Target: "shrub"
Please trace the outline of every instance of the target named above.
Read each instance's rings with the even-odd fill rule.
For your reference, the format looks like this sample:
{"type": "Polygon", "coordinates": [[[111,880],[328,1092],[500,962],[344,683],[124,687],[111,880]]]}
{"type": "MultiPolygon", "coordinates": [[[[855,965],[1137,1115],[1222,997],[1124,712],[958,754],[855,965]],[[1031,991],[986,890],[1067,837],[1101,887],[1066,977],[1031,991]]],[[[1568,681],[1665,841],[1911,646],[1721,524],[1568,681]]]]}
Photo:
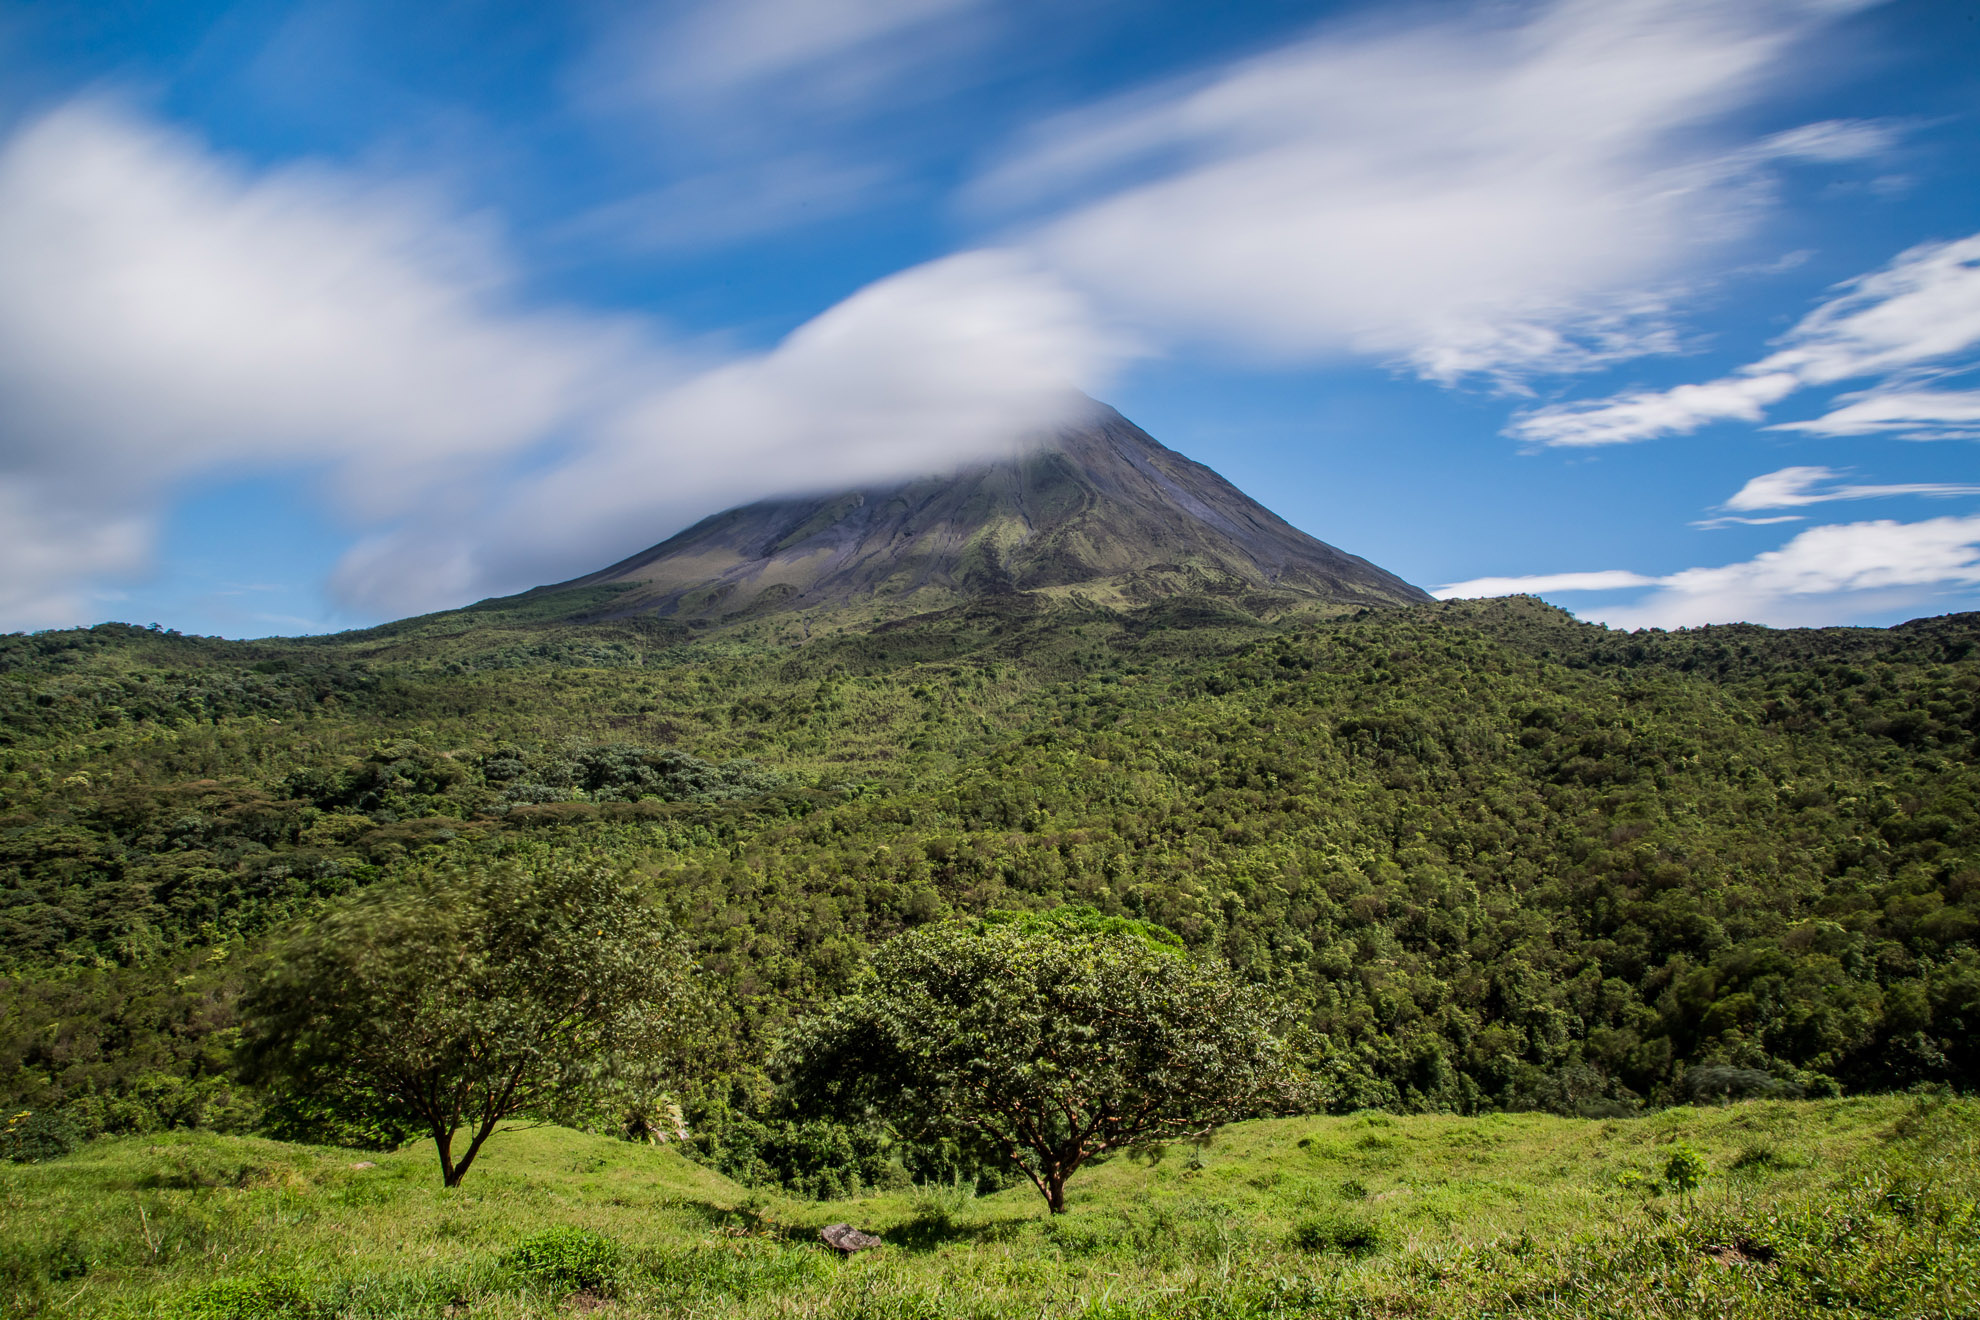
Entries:
{"type": "Polygon", "coordinates": [[[1664,1181],[1674,1192],[1687,1193],[1695,1190],[1702,1182],[1707,1172],[1707,1166],[1702,1154],[1688,1145],[1681,1143],[1675,1147],[1666,1162],[1664,1170],[1664,1181]]]}
{"type": "Polygon", "coordinates": [[[1356,1215],[1329,1215],[1303,1218],[1295,1224],[1290,1237],[1292,1245],[1299,1250],[1309,1252],[1334,1252],[1357,1258],[1369,1256],[1380,1250],[1384,1244],[1384,1235],[1379,1225],[1364,1217],[1356,1215]]]}
{"type": "Polygon", "coordinates": [[[15,1163],[38,1163],[59,1158],[72,1152],[82,1144],[84,1135],[79,1125],[65,1114],[53,1111],[21,1111],[9,1118],[0,1133],[0,1153],[15,1163]]]}
{"type": "Polygon", "coordinates": [[[1746,1143],[1727,1166],[1734,1171],[1759,1173],[1768,1171],[1797,1167],[1801,1161],[1783,1152],[1774,1143],[1764,1140],[1757,1140],[1746,1143]]]}
{"type": "Polygon", "coordinates": [[[684,1152],[737,1180],[755,1186],[774,1187],[792,1196],[823,1200],[847,1199],[866,1191],[905,1189],[910,1175],[895,1160],[885,1135],[871,1126],[847,1124],[827,1119],[758,1119],[721,1107],[696,1114],[684,1152]]]}
{"type": "Polygon", "coordinates": [[[223,1278],[198,1288],[167,1303],[159,1313],[170,1320],[287,1320],[312,1316],[318,1313],[302,1283],[294,1278],[265,1277],[223,1278]]]}
{"type": "Polygon", "coordinates": [[[502,1263],[515,1274],[533,1283],[576,1291],[608,1291],[615,1282],[624,1259],[624,1251],[615,1241],[593,1231],[571,1226],[559,1226],[526,1238],[502,1258],[502,1263]]]}

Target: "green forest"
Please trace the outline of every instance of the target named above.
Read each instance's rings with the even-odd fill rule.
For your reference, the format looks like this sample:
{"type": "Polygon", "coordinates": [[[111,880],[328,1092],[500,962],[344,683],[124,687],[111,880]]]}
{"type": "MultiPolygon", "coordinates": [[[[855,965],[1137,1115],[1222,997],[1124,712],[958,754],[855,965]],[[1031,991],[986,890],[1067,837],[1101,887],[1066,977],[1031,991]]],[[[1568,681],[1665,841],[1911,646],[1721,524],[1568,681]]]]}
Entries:
{"type": "MultiPolygon", "coordinates": [[[[368,895],[440,893],[449,875],[599,875],[652,910],[694,973],[693,1060],[639,1099],[539,1113],[606,1138],[651,1141],[780,1205],[910,1196],[900,1233],[963,1223],[969,1199],[1029,1193],[996,1152],[906,1133],[791,1082],[789,1043],[865,986],[886,941],[988,918],[994,930],[1128,930],[1207,967],[1285,1025],[1291,1081],[1241,1115],[1547,1116],[1608,1125],[1717,1104],[1968,1092],[1980,1074],[1980,615],[1953,615],[1879,629],[1606,631],[1530,598],[1256,617],[1227,599],[1175,598],[1133,613],[1017,594],[865,629],[755,622],[714,629],[610,615],[609,587],[579,602],[521,597],[334,637],[237,642],[124,625],[0,638],[0,1080],[15,1158],[34,1160],[101,1137],[108,1171],[179,1133],[196,1161],[271,1138],[391,1152],[419,1131],[355,1118],[244,1067],[243,1004],[270,955],[368,895]]],[[[17,1271],[44,1305],[70,1238],[48,1238],[17,1271]]],[[[1667,1163],[1695,1183],[1709,1164],[1666,1152],[1623,1180],[1657,1191],[1667,1163]]],[[[1932,1151],[1966,1130],[1958,1108],[1933,1112],[1932,1151]]],[[[1082,1177],[1105,1189],[1123,1165],[1102,1155],[1082,1177]]],[[[1943,1249],[1913,1244],[1906,1260],[1944,1267],[1943,1249]]],[[[835,1064],[857,1083],[869,1046],[835,1064]]]]}
{"type": "Polygon", "coordinates": [[[878,629],[798,641],[746,628],[706,637],[652,619],[570,625],[527,597],[336,637],[235,643],[120,625],[1,638],[0,1071],[10,1106],[69,1112],[89,1132],[258,1128],[264,1099],[234,1081],[229,1056],[241,970],[269,933],[358,888],[444,863],[583,854],[635,870],[690,940],[722,1012],[690,1103],[743,1121],[774,1089],[764,1066],[781,1031],[849,985],[876,942],[952,915],[1077,904],[1158,924],[1294,1003],[1312,1032],[1315,1090],[1329,1111],[1614,1113],[1711,1095],[1828,1095],[1937,1083],[1969,1088],[1980,1074],[1980,616],[1942,616],[1888,630],[1725,627],[1618,634],[1523,597],[1262,622],[1214,600],[1175,601],[1132,615],[1014,596],[878,629]]]}

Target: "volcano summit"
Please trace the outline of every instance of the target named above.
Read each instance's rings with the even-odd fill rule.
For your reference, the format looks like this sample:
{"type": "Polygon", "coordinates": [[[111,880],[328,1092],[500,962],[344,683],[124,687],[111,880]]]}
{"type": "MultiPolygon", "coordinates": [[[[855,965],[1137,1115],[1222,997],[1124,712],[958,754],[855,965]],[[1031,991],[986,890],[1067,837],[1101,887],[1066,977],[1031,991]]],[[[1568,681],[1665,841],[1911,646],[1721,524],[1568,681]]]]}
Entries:
{"type": "Polygon", "coordinates": [[[1306,605],[1385,606],[1427,602],[1429,595],[1375,565],[1296,530],[1210,469],[1163,446],[1111,408],[1095,403],[1089,415],[1013,455],[890,486],[762,501],[711,516],[659,544],[596,573],[529,593],[535,596],[578,588],[620,585],[609,612],[718,622],[782,612],[863,608],[885,617],[942,609],[979,597],[1023,592],[1080,598],[1091,604],[1129,609],[1181,594],[1229,598],[1254,614],[1274,614],[1306,605]]]}

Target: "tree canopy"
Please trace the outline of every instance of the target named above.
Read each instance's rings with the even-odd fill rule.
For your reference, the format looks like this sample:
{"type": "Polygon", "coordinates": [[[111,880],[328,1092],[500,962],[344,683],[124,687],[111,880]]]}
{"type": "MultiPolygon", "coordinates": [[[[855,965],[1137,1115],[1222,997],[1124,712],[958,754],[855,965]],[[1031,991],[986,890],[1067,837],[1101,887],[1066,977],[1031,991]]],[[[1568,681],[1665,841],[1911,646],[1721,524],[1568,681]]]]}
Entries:
{"type": "Polygon", "coordinates": [[[875,946],[906,929],[989,911],[1081,903],[1154,921],[1292,1001],[1328,1046],[1314,1081],[1326,1108],[1607,1114],[1717,1096],[1980,1083],[1980,613],[1877,629],[1609,631],[1517,597],[1316,619],[1244,620],[1225,603],[1173,600],[1118,615],[1017,593],[958,613],[804,637],[750,622],[705,638],[669,621],[610,615],[583,626],[533,621],[516,602],[328,638],[234,642],[114,626],[0,639],[0,1095],[14,1111],[62,1110],[93,1134],[191,1126],[266,1132],[269,1094],[231,1076],[235,1005],[254,948],[351,892],[432,870],[592,856],[639,872],[693,946],[718,1015],[697,1046],[723,1081],[679,1096],[693,1137],[726,1172],[823,1195],[811,1152],[858,1147],[839,1172],[880,1177],[886,1156],[783,1105],[761,1073],[770,1040],[850,986],[875,946]]]}
{"type": "Polygon", "coordinates": [[[310,1104],[364,1123],[427,1131],[434,1140],[445,1185],[457,1187],[500,1120],[519,1114],[557,1116],[613,1090],[653,1084],[672,1051],[690,1001],[690,956],[666,919],[628,877],[609,867],[589,862],[551,862],[531,868],[505,864],[481,871],[443,871],[364,891],[279,943],[258,967],[243,996],[240,1059],[249,1079],[293,1089],[310,1104]],[[463,1128],[470,1143],[456,1160],[452,1142],[463,1128]]]}
{"type": "Polygon", "coordinates": [[[1283,1077],[1284,1051],[1266,994],[1237,980],[1220,961],[1191,956],[1172,933],[1140,922],[1079,909],[1048,914],[1006,914],[921,927],[884,944],[874,955],[872,980],[798,1033],[790,1054],[796,1090],[815,1104],[866,1111],[905,1133],[979,1140],[1007,1158],[1038,1188],[1054,1214],[1065,1210],[1065,1183],[1085,1161],[1109,1151],[1174,1138],[1243,1114],[1269,1101],[1283,1077]]]}

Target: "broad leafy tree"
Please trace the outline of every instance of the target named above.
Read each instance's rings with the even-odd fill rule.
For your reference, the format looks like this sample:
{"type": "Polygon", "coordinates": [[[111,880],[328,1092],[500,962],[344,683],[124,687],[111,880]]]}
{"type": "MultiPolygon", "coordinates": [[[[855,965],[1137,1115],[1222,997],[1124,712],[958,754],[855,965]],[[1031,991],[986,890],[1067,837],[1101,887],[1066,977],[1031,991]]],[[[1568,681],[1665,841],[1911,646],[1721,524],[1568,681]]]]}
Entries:
{"type": "Polygon", "coordinates": [[[553,1118],[622,1088],[650,1086],[675,1047],[692,1002],[689,952],[637,884],[619,871],[588,862],[435,874],[363,892],[278,944],[260,966],[243,997],[241,1061],[249,1080],[272,1084],[356,1122],[430,1133],[446,1186],[457,1186],[500,1121],[520,1113],[553,1118]],[[464,1131],[469,1143],[456,1157],[454,1141],[464,1131]]]}
{"type": "Polygon", "coordinates": [[[1286,1051],[1264,992],[1240,982],[1221,963],[1188,955],[1171,933],[1142,923],[1065,910],[1044,916],[1011,914],[919,927],[876,950],[871,981],[797,1033],[788,1058],[799,1102],[865,1112],[917,1137],[947,1136],[987,1146],[1012,1162],[1037,1188],[1055,1214],[1065,1210],[1065,1183],[1084,1162],[1105,1152],[1172,1139],[1271,1105],[1284,1083],[1286,1051]]]}

